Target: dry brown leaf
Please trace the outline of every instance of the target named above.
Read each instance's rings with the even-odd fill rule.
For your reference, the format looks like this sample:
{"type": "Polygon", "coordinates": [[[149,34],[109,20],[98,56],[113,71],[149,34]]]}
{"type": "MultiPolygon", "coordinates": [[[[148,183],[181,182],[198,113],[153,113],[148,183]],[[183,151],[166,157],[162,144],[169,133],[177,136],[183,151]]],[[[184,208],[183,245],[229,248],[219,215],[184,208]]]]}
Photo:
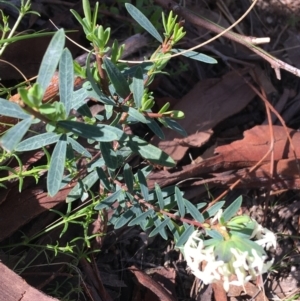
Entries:
{"type": "Polygon", "coordinates": [[[0,263],[0,301],[15,301],[19,300],[26,301],[31,301],[35,300],[44,301],[58,301],[58,299],[48,296],[39,291],[28,284],[18,275],[5,266],[4,264],[0,263]]]}
{"type": "MultiPolygon", "coordinates": [[[[236,170],[255,165],[269,151],[271,140],[270,142],[269,126],[264,125],[262,126],[257,126],[249,130],[244,132],[244,139],[236,141],[228,145],[224,145],[216,148],[214,157],[205,160],[200,163],[183,167],[181,171],[171,173],[167,171],[162,171],[151,174],[148,178],[148,184],[151,189],[156,181],[160,186],[166,186],[198,175],[210,173],[221,170],[236,170]]],[[[291,158],[295,161],[281,162],[277,172],[279,174],[294,175],[295,177],[299,174],[294,153],[291,148],[285,129],[280,126],[273,126],[275,142],[273,152],[275,161],[291,158]]],[[[300,133],[291,129],[287,129],[291,137],[296,151],[296,156],[300,158],[300,133]]],[[[270,162],[270,155],[262,163],[262,165],[270,162]]]]}
{"type": "MultiPolygon", "coordinates": [[[[246,106],[254,97],[254,93],[251,88],[247,85],[243,79],[234,72],[229,72],[220,80],[207,80],[200,82],[186,95],[175,105],[174,109],[183,111],[186,117],[180,121],[181,126],[187,131],[188,135],[192,135],[196,133],[206,132],[210,131],[213,127],[226,118],[238,112],[246,106]]],[[[181,145],[179,142],[174,140],[176,138],[182,139],[182,136],[169,129],[163,129],[165,136],[165,140],[160,142],[157,137],[152,142],[168,154],[176,161],[182,159],[189,147],[181,145]]],[[[202,145],[209,138],[206,136],[203,141],[197,138],[197,146],[202,145]]]]}
{"type": "MultiPolygon", "coordinates": [[[[159,268],[154,268],[151,274],[152,274],[152,279],[162,286],[173,298],[177,300],[176,295],[175,283],[176,273],[175,269],[173,268],[157,267],[159,268]]],[[[153,301],[157,298],[153,292],[149,290],[145,293],[145,301],[153,301]]]]}
{"type": "Polygon", "coordinates": [[[180,139],[175,138],[174,141],[178,142],[179,145],[187,147],[200,147],[206,143],[210,138],[212,136],[213,132],[212,130],[206,130],[208,131],[203,131],[193,134],[190,135],[184,138],[180,139]]]}
{"type": "Polygon", "coordinates": [[[131,266],[129,269],[135,276],[139,284],[140,284],[148,289],[153,292],[158,300],[163,301],[176,301],[175,297],[168,293],[162,286],[152,279],[152,278],[142,271],[135,266],[131,266]]]}

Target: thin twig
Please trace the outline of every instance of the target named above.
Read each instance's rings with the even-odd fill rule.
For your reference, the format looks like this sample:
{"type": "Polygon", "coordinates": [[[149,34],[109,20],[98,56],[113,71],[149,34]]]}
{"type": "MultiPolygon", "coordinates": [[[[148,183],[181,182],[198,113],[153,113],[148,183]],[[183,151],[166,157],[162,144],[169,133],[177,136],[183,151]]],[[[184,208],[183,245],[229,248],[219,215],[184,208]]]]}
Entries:
{"type": "MultiPolygon", "coordinates": [[[[271,66],[274,70],[278,79],[281,79],[280,69],[283,69],[299,77],[300,77],[300,70],[278,59],[262,49],[256,46],[261,41],[255,38],[243,36],[230,31],[242,18],[245,14],[236,22],[232,25],[226,29],[220,26],[215,24],[209,20],[201,16],[197,15],[192,11],[180,6],[175,2],[171,0],[166,1],[164,0],[154,0],[163,7],[173,11],[191,23],[205,28],[218,34],[213,39],[213,40],[221,36],[227,37],[232,40],[245,46],[264,59],[269,62],[271,66]]],[[[188,51],[193,50],[199,48],[212,41],[212,39],[197,46],[187,50],[188,51]]],[[[253,1],[252,5],[249,8],[246,13],[253,8],[257,1],[253,1]]]]}

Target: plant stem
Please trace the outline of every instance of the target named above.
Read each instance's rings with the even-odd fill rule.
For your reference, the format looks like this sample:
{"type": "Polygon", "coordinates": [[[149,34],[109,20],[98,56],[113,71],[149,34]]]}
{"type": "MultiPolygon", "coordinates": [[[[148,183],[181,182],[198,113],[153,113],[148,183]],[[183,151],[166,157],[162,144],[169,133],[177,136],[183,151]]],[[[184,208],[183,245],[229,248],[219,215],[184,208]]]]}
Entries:
{"type": "MultiPolygon", "coordinates": [[[[25,14],[21,12],[20,10],[19,15],[16,21],[7,38],[12,38],[12,37],[14,34],[21,21],[25,14]]],[[[9,43],[10,42],[8,42],[4,43],[4,44],[0,50],[0,57],[1,57],[9,43]]]]}

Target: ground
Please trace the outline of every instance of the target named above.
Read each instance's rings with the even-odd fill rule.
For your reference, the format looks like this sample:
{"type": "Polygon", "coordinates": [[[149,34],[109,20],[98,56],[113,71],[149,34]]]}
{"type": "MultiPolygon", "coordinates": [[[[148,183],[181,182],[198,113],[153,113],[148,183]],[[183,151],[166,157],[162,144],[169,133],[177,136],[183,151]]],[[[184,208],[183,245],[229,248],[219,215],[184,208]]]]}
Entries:
{"type": "MultiPolygon", "coordinates": [[[[271,250],[269,256],[274,258],[274,266],[271,272],[264,275],[264,292],[260,291],[256,283],[248,283],[245,288],[232,286],[226,295],[219,282],[205,286],[191,274],[181,253],[175,248],[173,239],[165,240],[159,236],[153,238],[139,227],[124,227],[114,230],[112,226],[104,229],[102,217],[94,214],[89,233],[107,233],[94,240],[89,250],[96,254],[85,257],[87,252],[82,241],[73,239],[83,236],[81,224],[70,223],[67,232],[62,236],[59,226],[49,233],[41,231],[58,220],[57,211],[69,212],[64,200],[72,187],[61,191],[55,198],[48,197],[44,177],[36,185],[34,179],[26,178],[22,193],[18,192],[17,182],[5,181],[7,188],[0,191],[0,258],[3,264],[17,273],[32,286],[60,300],[289,300],[299,300],[300,264],[299,256],[300,206],[299,196],[300,180],[297,160],[300,156],[299,135],[299,81],[296,73],[281,70],[281,80],[276,72],[277,61],[269,61],[249,47],[223,36],[198,50],[217,59],[218,64],[212,65],[195,62],[183,57],[172,60],[168,67],[169,76],[165,75],[159,76],[152,85],[158,108],[168,100],[173,108],[185,112],[185,118],[180,123],[189,135],[184,139],[172,131],[164,130],[166,139],[162,141],[153,137],[151,141],[173,157],[178,164],[174,170],[165,170],[156,165],[148,180],[148,185],[153,188],[155,181],[162,186],[177,184],[185,193],[184,197],[194,204],[201,202],[210,203],[223,194],[227,206],[242,194],[243,204],[240,213],[247,214],[277,234],[278,244],[276,249],[271,250]],[[273,114],[268,118],[266,111],[266,101],[270,102],[280,115],[273,114]],[[66,250],[55,250],[56,241],[61,246],[74,245],[74,255],[66,250]],[[274,147],[265,160],[256,165],[268,152],[273,142],[274,147]],[[268,126],[270,119],[273,127],[268,126]]],[[[299,23],[300,1],[259,0],[255,7],[242,22],[235,27],[236,33],[251,37],[270,37],[270,42],[259,46],[269,54],[296,68],[300,68],[299,53],[299,23]]],[[[103,1],[101,9],[101,23],[112,27],[113,37],[127,44],[126,59],[139,60],[153,51],[153,41],[136,26],[118,1],[103,1]]],[[[14,64],[29,78],[37,74],[41,60],[51,38],[28,40],[12,44],[2,56],[0,62],[1,86],[10,87],[22,81],[22,76],[3,61],[14,64]]],[[[65,1],[33,1],[33,10],[38,10],[42,17],[32,15],[23,21],[19,31],[53,29],[49,17],[57,26],[78,31],[79,27],[68,11],[71,7],[82,14],[81,2],[65,1]]],[[[226,28],[240,17],[249,8],[250,1],[186,1],[186,8],[226,28]]],[[[197,24],[187,17],[182,17],[185,21],[186,36],[180,47],[186,49],[208,40],[216,34],[210,30],[197,24]]],[[[45,161],[43,152],[28,152],[20,156],[26,169],[45,161]]],[[[81,31],[69,35],[84,47],[89,47],[81,31]]],[[[144,0],[143,5],[151,12],[170,1],[157,1],[150,5],[144,0]]],[[[12,25],[16,16],[13,9],[0,2],[0,8],[10,15],[12,25]]],[[[142,137],[147,135],[147,129],[140,125],[129,129],[142,137]]],[[[75,59],[82,54],[82,49],[68,43],[75,59]]],[[[20,295],[33,289],[26,287],[10,289],[20,295]]],[[[146,166],[148,162],[132,159],[131,166],[146,166]]],[[[81,213],[81,202],[77,202],[71,210],[81,213]]],[[[10,274],[8,288],[19,280],[10,274]]],[[[6,163],[12,168],[18,167],[16,161],[6,163]]],[[[0,285],[2,296],[10,290],[0,285]]],[[[3,276],[12,272],[3,265],[3,276]]],[[[7,300],[18,300],[15,296],[8,294],[7,300]]],[[[99,108],[90,103],[92,111],[98,112],[99,108]]],[[[17,91],[11,90],[11,100],[17,91]]],[[[85,166],[86,162],[82,161],[78,166],[85,166]]],[[[83,214],[87,217],[89,208],[83,214]]]]}

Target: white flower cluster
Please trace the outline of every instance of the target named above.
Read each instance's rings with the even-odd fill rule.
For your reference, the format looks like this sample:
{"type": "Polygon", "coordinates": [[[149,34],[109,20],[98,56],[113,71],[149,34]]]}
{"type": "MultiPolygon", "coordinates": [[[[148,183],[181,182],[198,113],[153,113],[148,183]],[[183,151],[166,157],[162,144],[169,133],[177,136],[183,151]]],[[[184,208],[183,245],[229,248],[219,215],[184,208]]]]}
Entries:
{"type": "MultiPolygon", "coordinates": [[[[200,279],[206,284],[219,280],[223,281],[224,290],[228,292],[230,284],[235,285],[242,286],[250,280],[255,280],[267,271],[271,266],[274,260],[266,261],[266,255],[259,256],[255,249],[243,252],[236,248],[231,248],[230,251],[232,255],[230,261],[226,263],[221,260],[216,260],[216,257],[214,253],[214,246],[205,247],[204,242],[200,237],[200,231],[195,231],[190,237],[184,247],[184,254],[188,265],[195,276],[200,279]],[[236,280],[230,281],[232,274],[236,280]]],[[[276,249],[276,239],[275,234],[256,223],[257,224],[250,238],[257,238],[256,243],[263,247],[268,248],[273,245],[276,249]]]]}

